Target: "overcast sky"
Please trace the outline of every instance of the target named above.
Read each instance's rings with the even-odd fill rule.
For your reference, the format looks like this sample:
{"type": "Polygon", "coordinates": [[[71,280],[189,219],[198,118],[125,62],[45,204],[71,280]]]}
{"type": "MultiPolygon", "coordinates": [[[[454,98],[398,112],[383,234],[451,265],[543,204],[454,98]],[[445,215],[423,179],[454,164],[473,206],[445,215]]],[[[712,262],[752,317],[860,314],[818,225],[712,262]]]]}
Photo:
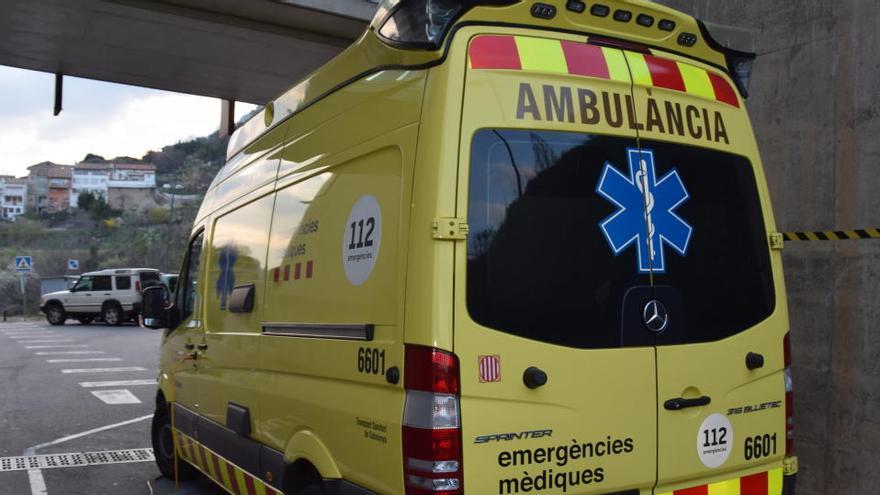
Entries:
{"type": "MultiPolygon", "coordinates": [[[[220,126],[220,100],[71,77],[64,77],[63,111],[57,118],[52,115],[54,100],[54,75],[45,73],[0,66],[0,174],[26,176],[28,166],[44,161],[70,165],[83,159],[88,152],[109,158],[126,155],[139,158],[147,152],[182,140],[208,135],[220,126]]],[[[236,103],[236,120],[252,109],[253,105],[236,103]]]]}

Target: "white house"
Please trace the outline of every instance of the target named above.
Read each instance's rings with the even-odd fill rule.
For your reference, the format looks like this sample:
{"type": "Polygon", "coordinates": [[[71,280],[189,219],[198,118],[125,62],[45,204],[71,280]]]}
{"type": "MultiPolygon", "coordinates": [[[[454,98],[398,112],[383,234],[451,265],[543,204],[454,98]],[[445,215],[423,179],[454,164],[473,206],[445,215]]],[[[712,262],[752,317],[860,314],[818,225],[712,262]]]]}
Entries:
{"type": "Polygon", "coordinates": [[[79,194],[88,192],[97,197],[102,197],[106,200],[108,196],[108,186],[112,165],[105,163],[79,163],[74,166],[72,177],[72,183],[70,205],[76,206],[79,194]]]}
{"type": "Polygon", "coordinates": [[[108,183],[108,204],[113,208],[124,210],[142,210],[154,207],[157,205],[153,196],[156,188],[156,167],[151,164],[122,164],[113,164],[108,183]]]}
{"type": "Polygon", "coordinates": [[[151,164],[129,164],[122,163],[118,164],[113,164],[107,188],[136,189],[156,189],[156,167],[151,164]]]}
{"type": "Polygon", "coordinates": [[[149,164],[127,163],[78,163],[73,170],[71,194],[71,204],[75,205],[80,194],[88,191],[96,197],[103,197],[112,208],[127,209],[139,205],[153,205],[152,193],[156,186],[156,166],[149,164]]]}
{"type": "Polygon", "coordinates": [[[18,179],[8,176],[0,177],[0,218],[14,221],[17,216],[24,213],[27,197],[27,178],[18,179]]]}

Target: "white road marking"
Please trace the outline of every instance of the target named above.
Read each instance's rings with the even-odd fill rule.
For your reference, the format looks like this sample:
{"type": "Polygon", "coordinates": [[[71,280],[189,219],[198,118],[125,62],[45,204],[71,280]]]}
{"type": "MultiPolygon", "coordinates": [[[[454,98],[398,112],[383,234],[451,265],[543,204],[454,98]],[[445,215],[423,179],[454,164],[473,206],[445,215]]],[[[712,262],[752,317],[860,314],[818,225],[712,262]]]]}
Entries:
{"type": "Polygon", "coordinates": [[[40,351],[34,354],[42,356],[61,355],[76,355],[99,354],[104,354],[104,351],[97,351],[87,350],[85,351],[40,351]]]}
{"type": "Polygon", "coordinates": [[[36,349],[57,348],[78,348],[87,347],[87,345],[81,344],[67,344],[63,345],[29,345],[24,347],[27,349],[36,349]]]}
{"type": "Polygon", "coordinates": [[[64,374],[79,373],[88,373],[111,372],[125,372],[142,371],[146,371],[146,369],[141,367],[119,367],[115,368],[98,368],[76,369],[65,369],[60,372],[64,374]]]}
{"type": "Polygon", "coordinates": [[[117,362],[123,360],[120,358],[72,358],[70,359],[48,359],[47,362],[50,363],[68,363],[91,362],[117,362]]]}
{"type": "Polygon", "coordinates": [[[62,343],[73,342],[73,339],[41,339],[37,340],[21,340],[16,343],[23,344],[37,344],[58,343],[62,343]]]}
{"type": "Polygon", "coordinates": [[[28,469],[28,476],[32,495],[46,495],[48,494],[45,482],[40,469],[28,469]]]}
{"type": "Polygon", "coordinates": [[[102,390],[92,391],[91,393],[105,403],[110,405],[127,404],[137,404],[142,402],[127,389],[119,389],[117,390],[102,390]]]}
{"type": "Polygon", "coordinates": [[[149,414],[144,416],[105,426],[66,436],[52,441],[37,445],[26,450],[24,455],[34,455],[34,451],[47,447],[52,446],[89,435],[142,421],[147,419],[152,418],[153,414],[149,414]]]}
{"type": "Polygon", "coordinates": [[[55,333],[22,333],[20,334],[6,334],[7,337],[14,339],[41,338],[45,338],[58,337],[59,335],[55,333]]]}
{"type": "Polygon", "coordinates": [[[156,386],[157,382],[155,379],[145,379],[143,380],[131,380],[109,381],[87,382],[80,382],[79,385],[84,388],[113,387],[131,386],[150,385],[156,386]]]}
{"type": "MultiPolygon", "coordinates": [[[[36,450],[65,442],[71,440],[118,427],[138,422],[152,417],[154,415],[147,415],[118,423],[105,426],[60,438],[53,441],[37,445],[29,448],[24,451],[24,456],[31,456],[35,454],[36,450]]],[[[28,473],[31,490],[31,495],[47,495],[46,485],[40,469],[30,469],[28,473]]]]}

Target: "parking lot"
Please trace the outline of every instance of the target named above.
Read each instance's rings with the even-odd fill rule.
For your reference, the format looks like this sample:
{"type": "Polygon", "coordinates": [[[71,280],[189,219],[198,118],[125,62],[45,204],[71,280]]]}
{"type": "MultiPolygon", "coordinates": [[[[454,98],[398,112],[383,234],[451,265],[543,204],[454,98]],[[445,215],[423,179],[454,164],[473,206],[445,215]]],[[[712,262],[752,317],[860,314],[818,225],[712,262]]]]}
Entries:
{"type": "Polygon", "coordinates": [[[204,479],[180,485],[176,490],[173,482],[161,478],[152,458],[150,443],[150,421],[154,407],[155,382],[160,332],[145,330],[131,324],[118,327],[72,323],[55,327],[43,321],[0,323],[0,432],[0,494],[168,494],[219,494],[223,492],[204,479]]]}

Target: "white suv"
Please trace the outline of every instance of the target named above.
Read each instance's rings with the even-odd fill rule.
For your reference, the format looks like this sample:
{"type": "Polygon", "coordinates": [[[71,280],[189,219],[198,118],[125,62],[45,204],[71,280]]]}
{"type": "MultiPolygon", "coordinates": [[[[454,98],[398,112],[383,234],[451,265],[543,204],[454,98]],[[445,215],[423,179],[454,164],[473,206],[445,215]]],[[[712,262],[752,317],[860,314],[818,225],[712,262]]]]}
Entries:
{"type": "Polygon", "coordinates": [[[48,293],[42,296],[40,308],[46,315],[48,322],[53,325],[62,325],[68,317],[76,319],[83,324],[87,324],[99,318],[109,325],[119,325],[124,321],[135,319],[141,310],[142,290],[147,287],[160,284],[160,271],[153,269],[136,268],[138,269],[110,269],[82,274],[70,290],[48,293]]]}

